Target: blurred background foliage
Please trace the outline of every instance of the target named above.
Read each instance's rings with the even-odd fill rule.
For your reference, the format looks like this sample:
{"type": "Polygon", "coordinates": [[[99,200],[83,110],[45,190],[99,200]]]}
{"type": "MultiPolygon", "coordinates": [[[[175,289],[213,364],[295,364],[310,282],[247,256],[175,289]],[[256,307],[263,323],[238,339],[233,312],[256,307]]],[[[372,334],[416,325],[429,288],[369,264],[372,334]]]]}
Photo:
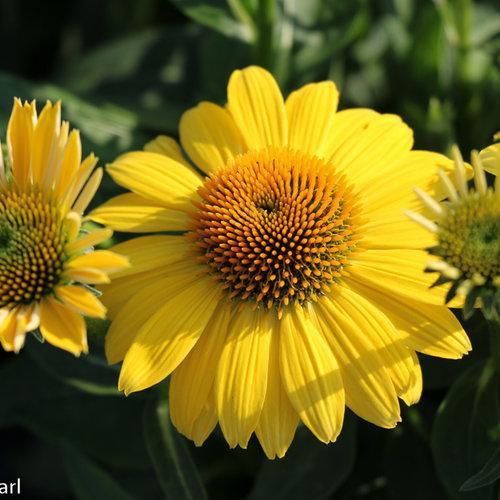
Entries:
{"type": "MultiPolygon", "coordinates": [[[[500,101],[500,13],[497,1],[447,0],[140,0],[51,0],[0,0],[0,137],[4,137],[13,96],[41,101],[62,99],[65,118],[82,131],[85,151],[93,150],[105,164],[123,151],[140,147],[159,132],[175,136],[181,112],[201,100],[224,102],[227,79],[233,70],[255,62],[272,70],[286,93],[304,83],[331,78],[341,90],[341,108],[361,106],[399,114],[414,128],[417,147],[445,152],[456,142],[465,153],[486,146],[499,128],[498,109],[500,101]]],[[[279,499],[443,499],[486,500],[498,498],[500,467],[500,399],[499,370],[490,363],[486,326],[478,313],[465,324],[475,347],[471,355],[457,362],[422,357],[425,388],[420,404],[403,410],[403,423],[391,431],[379,429],[349,414],[339,442],[326,447],[301,428],[285,460],[268,462],[254,441],[247,451],[229,450],[221,437],[214,434],[200,450],[174,432],[168,421],[164,386],[125,399],[115,390],[118,370],[105,364],[102,348],[106,323],[90,323],[91,354],[78,360],[32,339],[20,356],[0,354],[0,483],[21,477],[24,497],[42,499],[220,498],[279,499]]],[[[108,199],[117,188],[106,178],[95,203],[108,199]]]]}

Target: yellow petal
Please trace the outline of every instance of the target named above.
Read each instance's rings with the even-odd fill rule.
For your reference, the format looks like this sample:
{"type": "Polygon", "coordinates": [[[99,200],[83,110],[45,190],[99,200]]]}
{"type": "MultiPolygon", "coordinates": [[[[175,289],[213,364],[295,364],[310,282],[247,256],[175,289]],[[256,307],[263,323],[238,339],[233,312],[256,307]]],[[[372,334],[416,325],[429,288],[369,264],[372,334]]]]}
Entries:
{"type": "Polygon", "coordinates": [[[144,146],[144,150],[150,152],[162,154],[173,159],[178,162],[183,164],[191,168],[191,167],[186,160],[183,155],[180,147],[176,140],[168,136],[163,135],[159,135],[153,140],[148,143],[144,146]]]}
{"type": "Polygon", "coordinates": [[[351,259],[352,265],[349,269],[349,280],[353,280],[376,288],[403,296],[409,299],[437,305],[444,305],[446,290],[442,287],[428,288],[435,280],[435,276],[430,273],[425,273],[424,270],[430,259],[426,252],[419,250],[385,250],[370,250],[354,254],[351,259]]]}
{"type": "Polygon", "coordinates": [[[339,95],[334,83],[329,81],[306,85],[290,94],[286,101],[286,109],[288,118],[289,130],[288,146],[294,149],[324,158],[327,148],[332,131],[335,113],[337,108],[339,95]]]}
{"type": "Polygon", "coordinates": [[[335,441],[341,430],[343,422],[345,403],[344,387],[338,364],[332,351],[310,319],[300,307],[286,312],[281,321],[280,342],[280,367],[283,384],[291,403],[303,422],[313,433],[320,440],[326,443],[335,441]]]}
{"type": "Polygon", "coordinates": [[[256,430],[256,434],[266,455],[269,459],[273,459],[277,457],[282,458],[288,449],[293,439],[299,420],[298,414],[292,406],[284,388],[282,383],[279,363],[279,348],[280,338],[276,331],[271,341],[270,349],[268,375],[268,381],[266,395],[259,422],[256,430]]]}
{"type": "Polygon", "coordinates": [[[99,290],[103,293],[101,300],[107,308],[107,316],[110,320],[114,319],[119,311],[126,302],[141,289],[150,284],[166,276],[170,271],[170,266],[165,266],[160,268],[141,273],[136,274],[117,279],[113,278],[113,281],[99,286],[99,290]]]}
{"type": "Polygon", "coordinates": [[[130,266],[116,273],[115,277],[123,277],[145,272],[162,267],[187,258],[188,253],[192,250],[188,241],[184,236],[162,235],[154,235],[150,236],[143,236],[132,239],[116,245],[112,248],[113,252],[126,258],[130,261],[130,266]]]}
{"type": "Polygon", "coordinates": [[[103,228],[91,232],[67,244],[65,250],[69,253],[77,253],[94,246],[99,244],[111,238],[113,231],[107,228],[103,228]]]}
{"type": "Polygon", "coordinates": [[[313,309],[318,313],[314,317],[321,331],[337,359],[345,389],[346,405],[362,418],[379,426],[392,429],[400,419],[400,410],[397,392],[386,368],[378,356],[369,336],[365,332],[337,303],[337,296],[342,292],[339,286],[335,291],[335,296],[322,298],[313,309]]]}
{"type": "MultiPolygon", "coordinates": [[[[359,128],[338,147],[332,155],[330,160],[333,166],[340,171],[345,171],[358,187],[370,189],[370,184],[378,175],[379,171],[398,160],[412,149],[413,141],[413,131],[395,115],[378,115],[373,118],[369,113],[369,120],[365,126],[359,128]]],[[[366,121],[366,116],[362,113],[361,118],[366,121]]],[[[335,134],[335,123],[332,134],[335,134]]]]}
{"type": "Polygon", "coordinates": [[[179,431],[188,438],[193,439],[193,434],[196,421],[202,412],[212,391],[214,380],[222,350],[226,340],[231,313],[231,308],[229,304],[222,304],[214,313],[197,343],[177,369],[172,374],[169,390],[170,412],[172,422],[179,431]]]}
{"type": "Polygon", "coordinates": [[[50,344],[79,356],[82,351],[86,353],[88,349],[85,323],[81,315],[71,310],[52,297],[48,297],[41,302],[40,330],[43,336],[50,344]]]}
{"type": "Polygon", "coordinates": [[[124,232],[143,233],[170,231],[183,231],[187,230],[190,222],[190,217],[186,212],[175,210],[165,207],[162,203],[144,198],[134,193],[127,193],[115,197],[100,206],[89,214],[89,218],[96,222],[106,225],[116,230],[124,232]]]}
{"type": "Polygon", "coordinates": [[[380,250],[385,249],[389,250],[400,249],[426,249],[436,244],[435,234],[416,223],[401,212],[397,210],[384,216],[374,218],[363,224],[361,231],[362,238],[359,244],[361,247],[380,250]]]}
{"type": "Polygon", "coordinates": [[[15,182],[20,188],[24,188],[28,180],[30,165],[32,141],[33,141],[33,132],[37,117],[34,101],[30,104],[26,103],[23,105],[19,99],[14,99],[14,104],[7,131],[7,145],[11,161],[12,173],[15,182]]]}
{"type": "Polygon", "coordinates": [[[113,273],[124,269],[130,266],[129,262],[127,258],[114,252],[106,250],[96,250],[89,253],[73,258],[66,263],[66,269],[90,268],[99,270],[106,273],[113,273]]]}
{"type": "Polygon", "coordinates": [[[249,149],[260,149],[270,146],[285,146],[287,142],[287,117],[283,97],[275,80],[269,72],[259,67],[252,66],[245,69],[234,71],[230,78],[228,86],[228,108],[243,136],[249,149]]]}
{"type": "Polygon", "coordinates": [[[380,114],[370,109],[364,108],[354,108],[337,112],[334,116],[332,131],[325,147],[325,159],[331,159],[343,144],[357,136],[361,131],[365,129],[372,120],[378,119],[380,114]]]}
{"type": "Polygon", "coordinates": [[[124,390],[126,394],[145,389],[157,383],[166,377],[179,365],[196,343],[218,304],[220,297],[220,289],[214,285],[212,277],[201,277],[186,287],[168,295],[163,306],[141,327],[132,345],[125,356],[119,380],[119,389],[124,390]]]}
{"type": "Polygon", "coordinates": [[[61,276],[62,280],[72,281],[87,284],[93,285],[104,284],[108,284],[110,280],[109,276],[104,272],[97,269],[87,268],[77,268],[75,269],[68,269],[63,272],[61,276]]]}
{"type": "Polygon", "coordinates": [[[229,330],[228,336],[221,355],[215,383],[216,404],[221,429],[230,447],[240,446],[246,448],[250,437],[258,423],[265,397],[268,377],[269,349],[272,334],[275,334],[275,320],[268,311],[254,310],[247,305],[236,313],[229,330]]]}
{"type": "Polygon", "coordinates": [[[79,313],[90,317],[105,318],[106,313],[106,309],[99,300],[93,293],[81,286],[75,285],[63,285],[55,288],[55,292],[58,298],[67,306],[71,309],[79,313]]]}
{"type": "Polygon", "coordinates": [[[59,136],[61,121],[61,106],[60,101],[53,105],[48,101],[41,113],[34,129],[33,136],[31,162],[31,173],[35,181],[39,185],[43,185],[44,178],[50,170],[55,169],[56,165],[49,163],[51,152],[57,141],[59,136]]]}
{"type": "Polygon", "coordinates": [[[13,351],[16,352],[16,334],[18,330],[17,325],[17,310],[0,309],[0,341],[2,346],[4,350],[11,352],[13,351]]]}
{"type": "Polygon", "coordinates": [[[446,191],[438,175],[439,168],[450,176],[453,176],[454,164],[450,159],[443,155],[427,151],[411,151],[402,155],[400,159],[394,162],[383,165],[379,168],[370,184],[369,188],[363,191],[363,204],[369,211],[370,218],[382,219],[387,215],[395,212],[404,218],[403,210],[409,210],[422,211],[425,207],[413,191],[413,187],[419,187],[435,199],[440,200],[446,198],[446,191]]]}
{"type": "Polygon", "coordinates": [[[500,172],[500,143],[496,143],[489,146],[481,151],[479,156],[483,167],[487,171],[493,174],[498,176],[500,172]]]}
{"type": "Polygon", "coordinates": [[[243,138],[230,113],[224,108],[208,102],[203,102],[184,113],[180,122],[180,135],[182,146],[197,166],[207,174],[222,168],[237,155],[243,153],[246,149],[243,138]]]}
{"type": "Polygon", "coordinates": [[[370,286],[357,282],[351,284],[352,288],[370,300],[386,314],[398,330],[408,347],[428,355],[453,359],[458,359],[471,350],[471,343],[461,325],[450,310],[442,305],[432,305],[408,299],[370,285],[370,286]]]}
{"type": "MultiPolygon", "coordinates": [[[[122,295],[120,302],[119,297],[115,299],[116,303],[113,320],[106,337],[105,346],[108,362],[112,364],[122,361],[143,325],[156,313],[161,309],[168,300],[170,295],[174,295],[178,289],[185,287],[197,279],[199,270],[191,264],[182,262],[168,266],[167,270],[148,277],[146,281],[136,282],[135,278],[144,276],[142,273],[121,279],[129,289],[128,293],[122,295]]],[[[105,305],[109,307],[108,298],[111,294],[104,289],[103,301],[105,305]]],[[[123,288],[120,282],[118,291],[123,288]]],[[[119,280],[114,280],[111,287],[119,280]]]]}
{"type": "MultiPolygon", "coordinates": [[[[368,300],[355,292],[340,286],[332,295],[331,300],[335,302],[336,307],[343,312],[343,318],[349,318],[356,326],[351,331],[352,337],[362,335],[363,354],[359,351],[361,362],[364,356],[368,357],[371,352],[372,359],[366,362],[372,364],[379,364],[385,368],[391,379],[398,395],[402,397],[408,405],[418,401],[420,394],[414,389],[421,386],[420,367],[416,358],[387,316],[368,300]]],[[[354,337],[350,342],[355,343],[354,337]]]]}
{"type": "Polygon", "coordinates": [[[82,154],[81,142],[80,135],[78,130],[73,130],[69,135],[67,143],[64,152],[62,162],[60,169],[59,178],[56,182],[55,187],[55,194],[58,198],[64,196],[69,191],[70,187],[75,181],[75,177],[80,167],[82,154]]]}
{"type": "Polygon", "coordinates": [[[140,151],[124,154],[107,167],[108,173],[112,176],[116,183],[130,190],[143,197],[160,202],[166,207],[190,212],[193,208],[190,201],[195,197],[197,188],[202,184],[201,178],[184,165],[166,156],[160,154],[140,151]]]}
{"type": "Polygon", "coordinates": [[[218,418],[215,403],[214,387],[212,389],[200,413],[193,424],[191,433],[188,437],[193,440],[196,446],[201,446],[216,426],[218,418]]]}

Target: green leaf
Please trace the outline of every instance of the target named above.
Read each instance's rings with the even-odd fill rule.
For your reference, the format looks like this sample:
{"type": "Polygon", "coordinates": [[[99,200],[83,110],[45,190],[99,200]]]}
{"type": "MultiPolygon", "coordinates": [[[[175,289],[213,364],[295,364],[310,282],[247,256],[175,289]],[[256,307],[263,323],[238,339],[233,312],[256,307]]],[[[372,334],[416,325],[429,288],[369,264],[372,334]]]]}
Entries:
{"type": "Polygon", "coordinates": [[[234,18],[226,4],[230,2],[218,1],[206,2],[198,0],[172,0],[172,3],[181,10],[184,14],[200,24],[210,28],[230,38],[236,38],[246,42],[251,42],[253,35],[251,25],[243,23],[234,18]]]}
{"type": "Polygon", "coordinates": [[[0,367],[0,425],[21,425],[43,439],[50,441],[63,441],[71,444],[90,456],[98,459],[104,463],[117,466],[145,468],[150,465],[140,425],[145,400],[136,397],[96,396],[85,393],[59,381],[42,369],[26,354],[22,353],[12,361],[0,367]]]}
{"type": "Polygon", "coordinates": [[[493,498],[495,489],[488,485],[479,492],[473,491],[459,493],[460,488],[466,480],[483,467],[500,444],[500,387],[499,378],[490,363],[481,363],[466,371],[453,386],[439,409],[432,431],[432,448],[437,471],[451,498],[467,500],[487,500],[493,498]]]}
{"type": "Polygon", "coordinates": [[[77,500],[93,500],[97,499],[116,500],[132,500],[132,498],[112,477],[99,466],[80,453],[73,447],[66,445],[62,445],[61,449],[63,456],[63,461],[65,470],[77,500]]]}
{"type": "Polygon", "coordinates": [[[64,351],[55,348],[46,342],[42,343],[29,338],[25,348],[34,361],[52,376],[64,383],[69,385],[81,391],[100,396],[123,396],[117,389],[118,377],[118,369],[114,366],[108,366],[105,360],[96,353],[94,347],[91,354],[83,355],[78,358],[64,351]]]}
{"type": "Polygon", "coordinates": [[[285,500],[322,499],[330,496],[341,486],[350,473],[355,459],[356,436],[355,421],[347,416],[340,436],[337,442],[326,445],[320,442],[304,427],[299,428],[292,445],[283,459],[272,461],[268,461],[264,464],[257,477],[255,486],[250,496],[250,500],[285,500]]]}
{"type": "Polygon", "coordinates": [[[499,479],[500,479],[500,447],[479,472],[467,480],[460,489],[460,491],[468,491],[484,487],[490,485],[499,479]]]}
{"type": "Polygon", "coordinates": [[[159,481],[167,498],[175,500],[201,500],[207,498],[207,496],[195,465],[192,460],[189,452],[182,438],[173,427],[170,420],[167,398],[162,398],[157,401],[151,400],[146,405],[144,413],[144,433],[148,450],[159,481]]]}

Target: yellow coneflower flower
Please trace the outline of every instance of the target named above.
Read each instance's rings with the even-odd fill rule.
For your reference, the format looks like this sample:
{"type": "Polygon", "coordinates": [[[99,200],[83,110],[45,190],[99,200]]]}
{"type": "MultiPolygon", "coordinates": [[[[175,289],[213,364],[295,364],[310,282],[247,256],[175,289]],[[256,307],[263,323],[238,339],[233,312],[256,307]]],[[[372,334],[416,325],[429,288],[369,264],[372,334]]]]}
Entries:
{"type": "Polygon", "coordinates": [[[292,93],[285,102],[273,76],[259,67],[235,71],[229,80],[227,108],[205,102],[183,114],[180,125],[181,142],[190,162],[173,139],[161,136],[147,146],[147,151],[124,154],[108,167],[115,181],[133,192],[112,199],[91,214],[94,220],[124,231],[161,234],[142,236],[120,244],[114,250],[130,257],[132,266],[105,288],[105,300],[114,319],[106,339],[106,351],[110,364],[124,360],[118,386],[128,394],[151,386],[173,373],[170,385],[170,415],[177,429],[200,445],[218,422],[229,445],[245,447],[254,431],[268,457],[284,456],[300,420],[323,442],[335,441],[341,429],[346,405],[364,419],[390,429],[401,419],[398,396],[410,405],[419,399],[423,379],[415,351],[457,359],[470,349],[469,341],[456,318],[442,304],[442,291],[429,289],[429,277],[422,270],[430,237],[402,215],[407,203],[417,210],[422,206],[410,189],[417,182],[439,195],[437,164],[451,172],[451,162],[441,154],[412,150],[412,132],[398,117],[360,108],[337,112],[338,93],[332,81],[307,85],[292,93]]]}
{"type": "Polygon", "coordinates": [[[494,187],[488,187],[484,169],[496,174],[500,165],[500,144],[493,144],[479,153],[472,151],[475,188],[469,188],[466,181],[464,162],[458,148],[454,146],[453,153],[455,164],[455,180],[453,184],[444,172],[439,172],[448,196],[447,202],[440,203],[421,189],[415,188],[416,193],[429,210],[429,217],[409,211],[408,215],[435,234],[435,244],[429,249],[429,253],[439,258],[427,263],[427,271],[440,273],[437,284],[451,283],[447,297],[449,301],[457,295],[465,298],[463,306],[464,315],[467,319],[473,314],[475,305],[479,305],[487,319],[500,321],[500,188],[498,175],[494,187]]]}
{"type": "Polygon", "coordinates": [[[102,177],[102,169],[94,170],[97,160],[92,154],[81,163],[81,145],[78,131],[69,131],[69,124],[61,121],[61,107],[59,102],[54,105],[48,102],[38,118],[34,102],[23,104],[16,98],[7,132],[8,157],[5,165],[0,154],[0,342],[5,350],[18,352],[24,344],[26,334],[38,329],[44,339],[55,346],[78,355],[87,351],[86,327],[82,315],[101,318],[105,315],[105,308],[92,291],[89,284],[109,283],[108,273],[127,266],[127,261],[123,256],[107,251],[93,251],[93,246],[109,238],[112,233],[107,229],[81,234],[81,216],[95,193],[102,177]]]}

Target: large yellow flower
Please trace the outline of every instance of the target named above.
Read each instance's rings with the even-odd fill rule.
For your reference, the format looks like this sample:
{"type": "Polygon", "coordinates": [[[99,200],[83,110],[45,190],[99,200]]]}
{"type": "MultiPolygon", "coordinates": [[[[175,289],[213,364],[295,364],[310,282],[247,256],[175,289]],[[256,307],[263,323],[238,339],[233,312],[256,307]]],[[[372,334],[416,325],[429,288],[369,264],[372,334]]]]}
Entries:
{"type": "Polygon", "coordinates": [[[8,157],[6,167],[0,154],[0,342],[5,350],[18,352],[24,344],[26,333],[38,330],[49,343],[78,355],[87,351],[86,327],[82,315],[103,318],[106,309],[87,285],[109,282],[108,273],[128,266],[125,257],[108,251],[93,251],[92,246],[110,238],[111,231],[106,229],[80,234],[81,216],[98,188],[102,175],[102,169],[94,170],[97,160],[92,154],[81,163],[81,145],[78,131],[69,131],[69,124],[61,121],[61,107],[59,102],[54,105],[48,102],[38,118],[34,102],[23,104],[16,98],[8,127],[7,136],[8,157]]]}
{"type": "Polygon", "coordinates": [[[338,93],[332,81],[306,85],[285,100],[272,76],[260,67],[250,67],[231,74],[226,108],[205,101],[183,115],[180,125],[180,139],[188,160],[174,140],[161,136],[147,146],[147,151],[124,154],[108,167],[115,181],[133,192],[112,199],[93,213],[93,219],[123,231],[161,234],[138,237],[114,247],[117,252],[130,257],[132,266],[105,288],[105,301],[114,320],[105,342],[109,363],[123,362],[119,387],[127,393],[148,388],[173,373],[170,385],[171,419],[179,431],[201,445],[218,421],[230,446],[246,446],[254,431],[269,458],[285,455],[300,419],[322,442],[335,441],[341,429],[346,405],[364,419],[390,429],[400,420],[399,396],[407,405],[419,400],[423,380],[415,351],[448,358],[459,358],[470,349],[469,340],[451,312],[443,306],[442,291],[428,288],[431,278],[421,271],[428,255],[422,250],[433,238],[406,218],[402,211],[410,205],[416,212],[423,207],[410,188],[417,183],[440,197],[436,166],[451,172],[452,162],[440,154],[412,150],[412,131],[397,117],[359,108],[337,112],[338,93]]]}

